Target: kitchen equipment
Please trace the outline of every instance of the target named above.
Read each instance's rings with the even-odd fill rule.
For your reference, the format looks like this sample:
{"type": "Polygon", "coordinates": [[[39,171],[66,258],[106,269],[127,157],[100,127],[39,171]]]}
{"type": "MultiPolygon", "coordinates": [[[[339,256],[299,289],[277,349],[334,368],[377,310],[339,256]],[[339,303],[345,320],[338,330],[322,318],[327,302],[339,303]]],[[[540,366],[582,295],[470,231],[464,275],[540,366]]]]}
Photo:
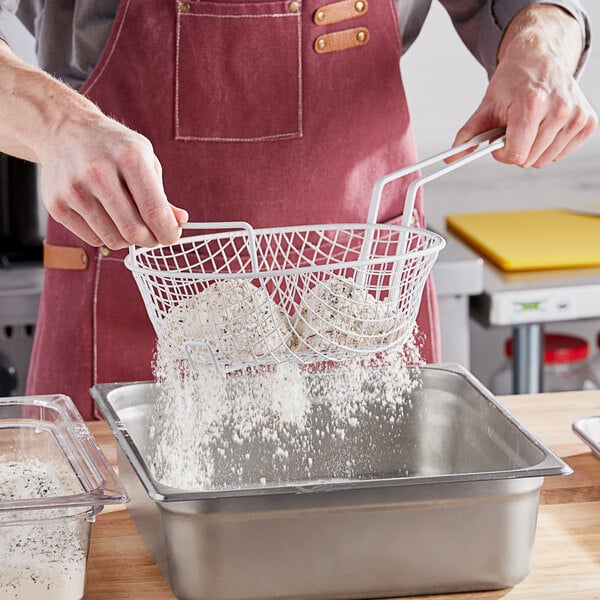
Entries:
{"type": "Polygon", "coordinates": [[[17,388],[18,381],[16,369],[9,359],[1,354],[0,355],[0,397],[14,395],[17,388]]]}
{"type": "Polygon", "coordinates": [[[0,269],[0,355],[6,359],[5,384],[2,395],[20,395],[24,394],[40,298],[43,284],[44,272],[42,264],[20,264],[0,269]]]}
{"type": "MultiPolygon", "coordinates": [[[[266,474],[265,485],[229,486],[209,491],[192,491],[169,488],[156,481],[145,458],[152,407],[158,391],[155,383],[119,383],[93,386],[91,393],[117,440],[119,472],[132,499],[128,509],[175,596],[181,600],[269,600],[329,598],[370,598],[504,588],[517,584],[531,571],[539,493],[544,477],[569,474],[572,470],[519,423],[474,377],[457,364],[417,368],[422,382],[402,404],[401,418],[388,419],[383,405],[375,403],[354,434],[324,447],[323,465],[349,460],[359,465],[354,479],[333,479],[324,472],[312,480],[275,481],[266,474]]],[[[311,424],[318,436],[319,420],[315,418],[311,424]]]]}
{"type": "Polygon", "coordinates": [[[280,363],[290,361],[304,364],[325,361],[338,361],[368,355],[402,345],[413,331],[424,285],[434,261],[445,243],[442,237],[430,231],[408,227],[418,188],[423,184],[501,147],[505,139],[495,139],[502,131],[494,130],[480,135],[465,144],[385,176],[375,183],[366,224],[339,224],[273,228],[255,230],[247,223],[195,223],[184,226],[206,232],[183,238],[175,244],[150,248],[131,248],[124,264],[133,272],[157,336],[182,349],[194,365],[210,362],[221,371],[231,371],[248,365],[280,363]],[[414,181],[408,188],[402,225],[377,224],[381,195],[386,184],[415,171],[479,146],[485,142],[490,144],[453,161],[438,171],[414,181]]]}
{"type": "Polygon", "coordinates": [[[597,217],[561,209],[540,209],[534,210],[457,214],[448,215],[446,221],[448,229],[470,245],[484,257],[504,271],[512,272],[534,270],[600,266],[600,246],[597,242],[600,237],[600,221],[597,217]]]}
{"type": "Polygon", "coordinates": [[[39,199],[37,166],[33,163],[0,153],[0,267],[27,262],[42,263],[42,244],[45,228],[45,212],[39,199]]]}
{"type": "Polygon", "coordinates": [[[598,333],[595,338],[595,351],[589,361],[588,366],[588,372],[589,384],[586,388],[593,389],[600,389],[600,333],[598,333]]]}
{"type": "MultiPolygon", "coordinates": [[[[589,389],[593,389],[597,387],[591,380],[588,366],[589,346],[587,340],[578,336],[547,332],[543,336],[543,384],[541,392],[554,392],[589,389]]],[[[512,359],[513,355],[513,338],[506,338],[504,346],[504,353],[507,361],[492,375],[490,389],[495,395],[507,395],[512,393],[513,387],[512,359]]]]}
{"type": "Polygon", "coordinates": [[[596,457],[600,458],[600,416],[592,416],[579,419],[573,423],[572,428],[575,433],[589,446],[596,457]]]}
{"type": "Polygon", "coordinates": [[[596,217],[600,216],[600,209],[597,205],[593,206],[573,207],[562,207],[563,210],[577,214],[591,216],[596,216],[596,217]]]}
{"type": "Polygon", "coordinates": [[[69,398],[58,395],[0,398],[0,598],[35,598],[39,600],[80,600],[84,595],[85,570],[92,523],[105,505],[126,502],[126,496],[120,483],[69,398]]]}

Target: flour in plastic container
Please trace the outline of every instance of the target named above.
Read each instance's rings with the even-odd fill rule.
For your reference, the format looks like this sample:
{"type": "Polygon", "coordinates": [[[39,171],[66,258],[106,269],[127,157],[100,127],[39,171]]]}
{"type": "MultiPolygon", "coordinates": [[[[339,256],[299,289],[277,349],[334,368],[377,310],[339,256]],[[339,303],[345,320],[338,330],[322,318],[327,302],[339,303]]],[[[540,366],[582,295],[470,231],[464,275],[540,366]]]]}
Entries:
{"type": "MultiPolygon", "coordinates": [[[[10,599],[61,600],[80,600],[84,594],[85,576],[89,526],[81,516],[68,515],[64,509],[0,511],[0,600],[10,599]]],[[[68,493],[58,477],[42,465],[34,462],[0,461],[0,501],[41,498],[62,496],[68,493]]]]}

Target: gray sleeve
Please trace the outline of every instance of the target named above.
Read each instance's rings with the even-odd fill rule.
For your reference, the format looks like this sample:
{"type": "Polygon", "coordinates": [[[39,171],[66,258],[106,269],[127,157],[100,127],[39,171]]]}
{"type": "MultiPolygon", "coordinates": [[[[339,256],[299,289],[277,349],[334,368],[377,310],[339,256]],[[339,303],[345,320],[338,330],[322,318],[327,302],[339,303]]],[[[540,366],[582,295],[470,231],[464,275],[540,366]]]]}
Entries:
{"type": "Polygon", "coordinates": [[[440,0],[448,12],[458,33],[470,51],[484,67],[491,78],[497,64],[497,54],[504,32],[515,15],[525,7],[538,3],[551,4],[562,7],[576,18],[581,27],[584,49],[577,71],[579,75],[589,53],[591,35],[589,19],[579,0],[475,0],[468,2],[461,0],[440,0]]]}

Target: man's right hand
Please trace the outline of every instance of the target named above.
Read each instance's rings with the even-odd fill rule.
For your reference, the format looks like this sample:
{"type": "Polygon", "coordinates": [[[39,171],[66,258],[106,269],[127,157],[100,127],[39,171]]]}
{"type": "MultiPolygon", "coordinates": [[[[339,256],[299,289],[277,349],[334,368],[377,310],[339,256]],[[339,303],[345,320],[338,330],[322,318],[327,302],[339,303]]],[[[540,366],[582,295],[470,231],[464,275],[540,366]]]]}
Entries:
{"type": "Polygon", "coordinates": [[[55,139],[47,147],[41,159],[41,194],[51,216],[91,245],[119,249],[132,244],[143,246],[174,243],[180,236],[180,223],[186,222],[188,217],[186,212],[169,204],[162,183],[161,166],[148,139],[99,113],[82,123],[75,119],[66,121],[59,129],[55,139]]]}
{"type": "Polygon", "coordinates": [[[89,244],[118,250],[132,244],[143,246],[174,243],[181,235],[180,224],[188,220],[187,212],[170,204],[163,189],[161,167],[148,139],[106,116],[93,104],[81,95],[50,76],[18,59],[4,42],[0,41],[0,151],[41,164],[41,196],[51,216],[89,244]]]}

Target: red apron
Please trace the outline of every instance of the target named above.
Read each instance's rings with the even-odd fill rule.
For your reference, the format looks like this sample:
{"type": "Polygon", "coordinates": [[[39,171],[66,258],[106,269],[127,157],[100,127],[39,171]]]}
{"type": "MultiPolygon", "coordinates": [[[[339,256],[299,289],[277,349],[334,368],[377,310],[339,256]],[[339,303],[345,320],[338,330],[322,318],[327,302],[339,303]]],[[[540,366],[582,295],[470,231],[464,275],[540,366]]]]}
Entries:
{"type": "MultiPolygon", "coordinates": [[[[322,0],[283,1],[122,0],[103,56],[80,91],[104,111],[150,139],[163,167],[164,186],[171,202],[188,210],[192,221],[245,220],[255,227],[365,221],[372,187],[378,177],[417,160],[399,68],[401,40],[394,0],[348,1],[332,5],[322,0]]],[[[155,337],[133,278],[122,263],[126,252],[90,247],[50,218],[47,230],[48,244],[84,248],[89,260],[85,270],[47,269],[28,381],[29,394],[64,393],[72,397],[84,418],[96,416],[88,390],[95,383],[150,379],[155,337]]],[[[423,356],[428,363],[439,360],[435,295],[429,281],[417,322],[424,333],[423,356]]],[[[399,221],[408,180],[387,185],[379,221],[399,221]]],[[[421,198],[416,205],[417,223],[423,227],[421,198]]]]}

